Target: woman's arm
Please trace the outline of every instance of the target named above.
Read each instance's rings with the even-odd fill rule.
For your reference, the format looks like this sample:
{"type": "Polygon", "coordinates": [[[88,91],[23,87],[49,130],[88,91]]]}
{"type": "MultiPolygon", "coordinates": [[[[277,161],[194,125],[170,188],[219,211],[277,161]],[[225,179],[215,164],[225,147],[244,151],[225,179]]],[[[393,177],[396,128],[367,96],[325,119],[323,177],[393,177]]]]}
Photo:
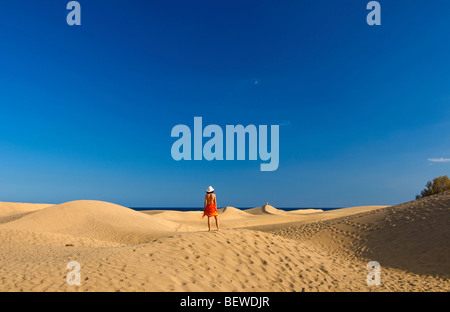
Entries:
{"type": "Polygon", "coordinates": [[[204,208],[205,209],[207,205],[207,199],[205,195],[204,208]]]}

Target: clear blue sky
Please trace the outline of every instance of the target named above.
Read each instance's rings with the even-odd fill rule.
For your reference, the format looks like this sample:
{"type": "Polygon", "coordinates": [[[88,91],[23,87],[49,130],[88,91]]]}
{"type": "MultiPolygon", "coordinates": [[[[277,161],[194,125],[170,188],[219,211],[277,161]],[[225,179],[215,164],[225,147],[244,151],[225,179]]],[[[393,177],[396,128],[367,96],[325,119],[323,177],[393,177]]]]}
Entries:
{"type": "Polygon", "coordinates": [[[367,1],[344,0],[334,1],[169,1],[81,1],[81,26],[67,26],[66,0],[23,1],[0,0],[0,201],[59,203],[79,199],[104,200],[127,206],[201,206],[207,185],[215,186],[220,206],[251,207],[268,202],[277,207],[336,207],[371,204],[393,204],[412,200],[430,178],[450,173],[450,162],[432,162],[430,158],[450,159],[450,0],[419,1],[381,0],[382,26],[367,26],[367,1]],[[275,172],[259,172],[260,161],[174,161],[171,157],[171,128],[178,124],[193,125],[193,116],[202,116],[204,124],[280,125],[280,166],[275,172]]]}

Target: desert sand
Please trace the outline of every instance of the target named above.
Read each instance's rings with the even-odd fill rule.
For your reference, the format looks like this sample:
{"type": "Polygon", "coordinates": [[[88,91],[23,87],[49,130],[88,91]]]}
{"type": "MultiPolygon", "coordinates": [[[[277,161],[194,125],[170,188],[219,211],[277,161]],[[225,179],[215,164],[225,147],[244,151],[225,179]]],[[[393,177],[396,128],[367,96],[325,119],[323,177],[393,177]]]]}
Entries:
{"type": "Polygon", "coordinates": [[[394,206],[360,206],[329,211],[313,210],[284,211],[268,205],[246,210],[228,207],[219,210],[219,218],[222,231],[207,232],[206,222],[200,211],[137,211],[108,202],[80,200],[55,205],[49,204],[0,203],[0,291],[239,291],[326,291],[450,291],[449,242],[450,191],[442,194],[394,206]],[[381,266],[381,285],[367,285],[366,278],[369,271],[366,267],[369,261],[378,261],[381,266]],[[66,266],[72,260],[81,264],[81,285],[69,285],[66,280],[69,271],[66,266]]]}

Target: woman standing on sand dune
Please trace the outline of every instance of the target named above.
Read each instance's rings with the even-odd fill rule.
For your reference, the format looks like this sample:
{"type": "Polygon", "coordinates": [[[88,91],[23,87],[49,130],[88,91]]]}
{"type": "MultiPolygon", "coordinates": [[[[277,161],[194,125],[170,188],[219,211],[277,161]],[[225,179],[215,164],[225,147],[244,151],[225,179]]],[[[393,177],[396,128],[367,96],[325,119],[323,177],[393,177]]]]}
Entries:
{"type": "Polygon", "coordinates": [[[216,223],[217,230],[220,231],[218,218],[217,205],[216,196],[214,193],[214,189],[210,186],[209,186],[206,191],[204,206],[204,213],[202,217],[203,219],[205,216],[205,214],[208,218],[208,228],[210,232],[211,230],[211,222],[210,217],[214,216],[216,223]]]}

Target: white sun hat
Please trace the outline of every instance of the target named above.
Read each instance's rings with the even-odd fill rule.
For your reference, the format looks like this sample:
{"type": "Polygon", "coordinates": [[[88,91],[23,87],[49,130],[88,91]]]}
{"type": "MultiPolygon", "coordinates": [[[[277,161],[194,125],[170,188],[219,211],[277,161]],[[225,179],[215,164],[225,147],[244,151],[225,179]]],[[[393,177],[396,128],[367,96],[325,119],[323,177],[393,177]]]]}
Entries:
{"type": "Polygon", "coordinates": [[[209,193],[214,191],[214,188],[211,186],[210,186],[206,189],[206,193],[207,191],[209,193]]]}

